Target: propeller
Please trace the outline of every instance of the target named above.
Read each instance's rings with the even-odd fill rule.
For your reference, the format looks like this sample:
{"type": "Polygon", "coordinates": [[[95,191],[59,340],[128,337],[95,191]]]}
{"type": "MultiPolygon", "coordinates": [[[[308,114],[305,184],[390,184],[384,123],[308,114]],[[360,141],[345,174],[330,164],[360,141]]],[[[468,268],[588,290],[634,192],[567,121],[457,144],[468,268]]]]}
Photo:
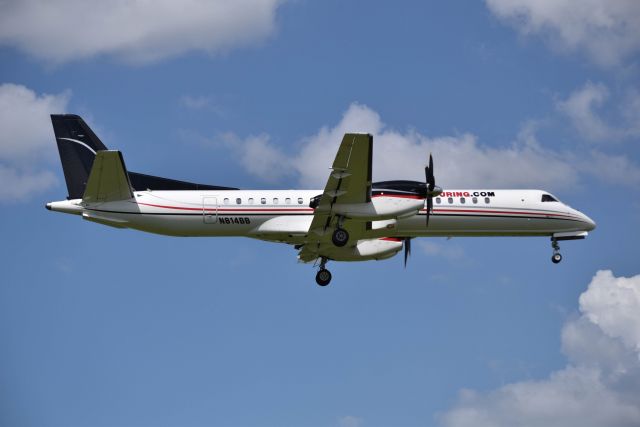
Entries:
{"type": "MultiPolygon", "coordinates": [[[[426,225],[428,228],[430,215],[433,210],[433,197],[439,195],[442,191],[441,187],[436,186],[435,182],[433,158],[430,152],[428,164],[425,168],[426,196],[425,194],[426,216],[426,225]]],[[[407,236],[404,240],[404,265],[406,269],[408,259],[411,253],[411,238],[407,236]]]]}
{"type": "Polygon", "coordinates": [[[428,166],[425,166],[425,177],[427,192],[425,200],[426,202],[426,226],[428,227],[430,215],[433,209],[433,197],[434,191],[436,187],[435,183],[434,168],[432,155],[430,153],[429,158],[429,162],[428,166]]]}
{"type": "Polygon", "coordinates": [[[408,237],[404,239],[404,266],[406,269],[407,262],[409,257],[411,253],[411,238],[408,237]]]}

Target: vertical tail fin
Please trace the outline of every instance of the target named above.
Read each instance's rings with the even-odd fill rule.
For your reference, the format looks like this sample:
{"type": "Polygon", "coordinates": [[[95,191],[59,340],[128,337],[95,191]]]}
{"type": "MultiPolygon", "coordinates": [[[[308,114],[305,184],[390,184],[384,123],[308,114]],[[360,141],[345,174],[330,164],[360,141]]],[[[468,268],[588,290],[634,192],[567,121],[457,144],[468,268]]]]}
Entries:
{"type": "Polygon", "coordinates": [[[51,115],[53,127],[69,194],[67,198],[72,199],[82,198],[97,151],[108,150],[105,146],[80,116],[69,114],[62,115],[51,115]]]}

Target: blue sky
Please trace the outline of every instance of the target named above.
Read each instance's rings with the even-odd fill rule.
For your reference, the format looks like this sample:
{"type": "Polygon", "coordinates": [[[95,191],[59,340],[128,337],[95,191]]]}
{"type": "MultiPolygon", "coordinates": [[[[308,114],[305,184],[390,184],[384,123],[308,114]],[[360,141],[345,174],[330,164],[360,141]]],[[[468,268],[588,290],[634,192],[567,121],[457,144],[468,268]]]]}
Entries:
{"type": "Polygon", "coordinates": [[[0,7],[0,226],[2,231],[0,301],[0,426],[497,426],[640,426],[640,271],[637,252],[640,209],[640,7],[627,0],[599,0],[448,2],[260,1],[118,2],[29,0],[4,2],[0,7]],[[293,248],[246,239],[214,238],[172,238],[110,228],[44,210],[44,203],[67,196],[48,115],[63,112],[82,114],[108,147],[122,150],[130,170],[193,181],[246,188],[320,188],[344,131],[374,132],[374,179],[419,179],[428,153],[434,153],[438,183],[443,187],[544,188],[596,220],[598,227],[585,241],[562,243],[564,262],[553,266],[548,239],[417,239],[409,266],[403,270],[401,257],[379,262],[330,264],[335,279],[327,289],[316,286],[312,267],[297,263],[293,248]]]}

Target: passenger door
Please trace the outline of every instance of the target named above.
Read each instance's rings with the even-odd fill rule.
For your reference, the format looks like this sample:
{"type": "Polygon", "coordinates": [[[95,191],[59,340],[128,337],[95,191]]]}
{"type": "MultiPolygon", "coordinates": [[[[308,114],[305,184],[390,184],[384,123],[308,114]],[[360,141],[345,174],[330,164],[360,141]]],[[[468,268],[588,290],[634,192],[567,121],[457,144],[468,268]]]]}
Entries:
{"type": "Polygon", "coordinates": [[[204,223],[213,224],[217,223],[218,219],[218,208],[217,197],[207,196],[202,196],[202,205],[203,221],[204,223]]]}

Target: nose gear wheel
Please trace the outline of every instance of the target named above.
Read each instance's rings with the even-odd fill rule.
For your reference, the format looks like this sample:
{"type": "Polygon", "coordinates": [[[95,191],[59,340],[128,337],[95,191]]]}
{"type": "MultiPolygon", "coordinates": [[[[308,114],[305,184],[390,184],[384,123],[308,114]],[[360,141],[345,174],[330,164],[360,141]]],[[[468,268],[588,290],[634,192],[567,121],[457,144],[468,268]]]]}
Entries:
{"type": "Polygon", "coordinates": [[[553,251],[553,255],[552,255],[551,259],[554,264],[559,264],[562,260],[562,256],[559,251],[560,251],[560,248],[558,242],[555,238],[552,237],[551,239],[553,251]]]}

